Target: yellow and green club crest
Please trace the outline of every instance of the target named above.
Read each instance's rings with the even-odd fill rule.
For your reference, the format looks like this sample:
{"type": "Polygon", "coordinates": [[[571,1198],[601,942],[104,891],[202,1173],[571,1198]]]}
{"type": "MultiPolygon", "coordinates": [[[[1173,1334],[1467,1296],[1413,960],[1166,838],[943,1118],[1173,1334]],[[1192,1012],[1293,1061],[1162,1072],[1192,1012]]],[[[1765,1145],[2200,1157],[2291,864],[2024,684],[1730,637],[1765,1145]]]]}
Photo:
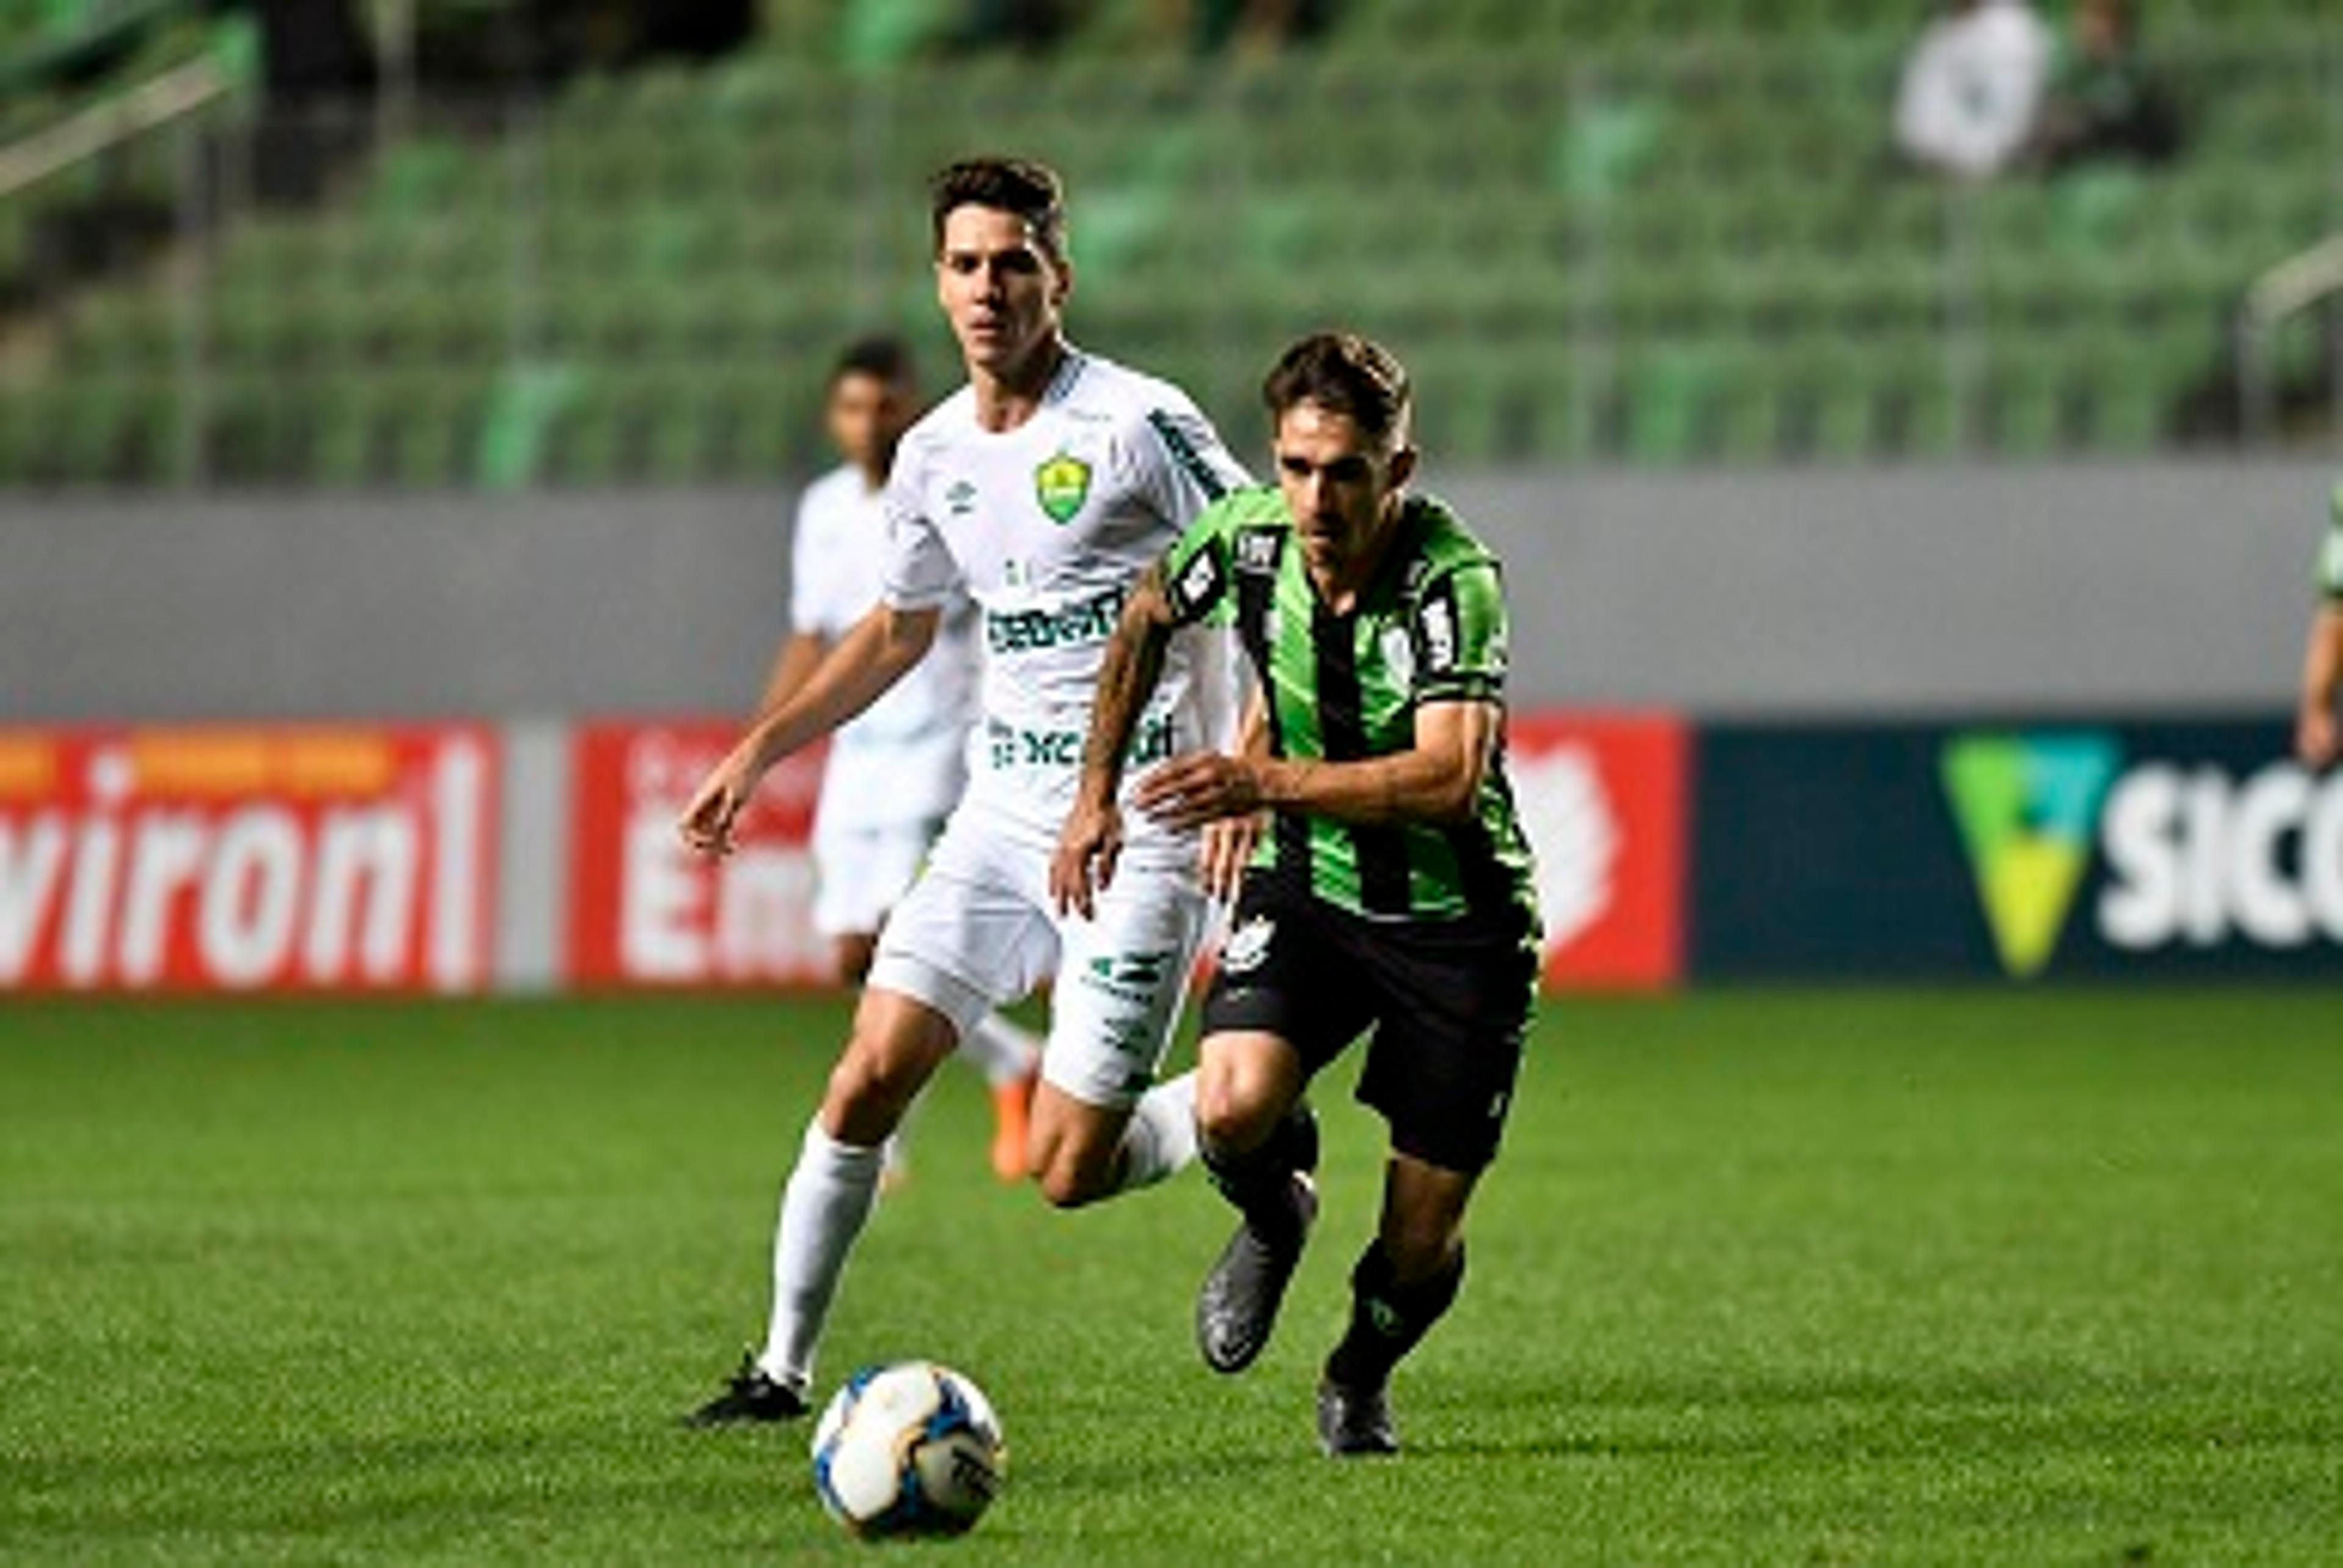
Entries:
{"type": "Polygon", "coordinates": [[[1041,465],[1035,471],[1035,490],[1040,508],[1055,522],[1065,525],[1080,510],[1087,498],[1091,478],[1091,467],[1085,461],[1062,452],[1041,465]]]}

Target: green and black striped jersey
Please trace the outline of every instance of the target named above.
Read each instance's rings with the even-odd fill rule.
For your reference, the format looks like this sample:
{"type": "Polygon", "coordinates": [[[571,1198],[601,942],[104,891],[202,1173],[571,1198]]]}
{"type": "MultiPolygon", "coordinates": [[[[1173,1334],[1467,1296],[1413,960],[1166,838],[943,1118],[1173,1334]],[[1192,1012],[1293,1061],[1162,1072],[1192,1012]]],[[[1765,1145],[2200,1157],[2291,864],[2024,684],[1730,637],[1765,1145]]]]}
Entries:
{"type": "MultiPolygon", "coordinates": [[[[1163,582],[1175,617],[1183,624],[1211,618],[1232,621],[1267,693],[1270,742],[1276,757],[1352,761],[1410,750],[1417,705],[1445,700],[1503,700],[1507,656],[1507,621],[1498,561],[1446,506],[1427,498],[1407,498],[1392,548],[1351,613],[1336,615],[1312,586],[1282,496],[1273,486],[1234,490],[1202,513],[1162,561],[1163,582]]],[[[1315,897],[1369,919],[1450,922],[1472,918],[1536,929],[1531,854],[1513,802],[1501,746],[1467,822],[1370,827],[1282,811],[1253,863],[1303,880],[1315,897]]]]}
{"type": "Polygon", "coordinates": [[[2318,559],[2317,577],[2319,592],[2330,602],[2343,602],[2343,483],[2338,483],[2330,498],[2330,522],[2318,559]]]}

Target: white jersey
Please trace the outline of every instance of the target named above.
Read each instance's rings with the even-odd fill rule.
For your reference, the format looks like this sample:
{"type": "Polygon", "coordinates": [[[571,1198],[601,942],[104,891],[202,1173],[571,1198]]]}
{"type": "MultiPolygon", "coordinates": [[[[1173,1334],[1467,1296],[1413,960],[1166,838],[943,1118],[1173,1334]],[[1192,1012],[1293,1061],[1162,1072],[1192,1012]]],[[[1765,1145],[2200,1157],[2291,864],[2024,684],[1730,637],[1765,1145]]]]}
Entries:
{"type": "MultiPolygon", "coordinates": [[[[970,798],[1053,839],[1071,800],[1102,656],[1132,581],[1161,557],[1211,499],[1249,480],[1210,425],[1178,387],[1071,347],[1037,409],[1016,429],[992,433],[976,423],[973,389],[964,387],[929,414],[902,438],[885,496],[890,546],[884,597],[900,608],[933,607],[962,590],[975,600],[983,620],[982,728],[972,749],[970,798]]],[[[1233,671],[1223,630],[1193,628],[1174,637],[1159,687],[1134,732],[1126,784],[1152,760],[1227,744],[1235,726],[1233,671]]],[[[1155,831],[1137,819],[1127,825],[1134,841],[1155,831]]]]}
{"type": "MultiPolygon", "coordinates": [[[[922,661],[862,713],[835,732],[817,809],[818,833],[895,827],[930,833],[957,802],[966,783],[968,734],[976,719],[976,616],[965,596],[950,596],[935,643],[922,661]]],[[[790,624],[792,630],[834,643],[878,604],[884,585],[888,551],[883,491],[870,488],[857,467],[841,466],[808,486],[799,504],[791,553],[790,624]]]]}

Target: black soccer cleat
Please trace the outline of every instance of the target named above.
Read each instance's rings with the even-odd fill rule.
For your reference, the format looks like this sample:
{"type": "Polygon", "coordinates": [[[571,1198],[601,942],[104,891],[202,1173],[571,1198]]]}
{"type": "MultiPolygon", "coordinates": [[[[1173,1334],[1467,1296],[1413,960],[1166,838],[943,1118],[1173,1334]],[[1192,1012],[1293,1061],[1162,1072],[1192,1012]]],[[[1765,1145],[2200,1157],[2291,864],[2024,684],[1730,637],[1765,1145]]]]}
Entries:
{"type": "Polygon", "coordinates": [[[1265,1231],[1249,1217],[1242,1221],[1201,1288],[1196,1307],[1196,1335],[1202,1358],[1212,1370],[1225,1374],[1241,1372],[1252,1363],[1266,1346],[1283,1296],[1301,1257],[1319,1206],[1314,1181],[1300,1171],[1290,1175],[1279,1214],[1265,1231]]]}
{"type": "Polygon", "coordinates": [[[799,1419],[807,1414],[807,1404],[802,1389],[772,1378],[757,1364],[753,1352],[744,1354],[741,1367],[729,1381],[723,1392],[682,1419],[684,1425],[697,1428],[745,1422],[775,1423],[799,1419]]]}
{"type": "Polygon", "coordinates": [[[1317,1422],[1322,1451],[1333,1458],[1394,1454],[1399,1451],[1386,1389],[1380,1387],[1369,1390],[1330,1382],[1322,1382],[1318,1391],[1317,1422]]]}

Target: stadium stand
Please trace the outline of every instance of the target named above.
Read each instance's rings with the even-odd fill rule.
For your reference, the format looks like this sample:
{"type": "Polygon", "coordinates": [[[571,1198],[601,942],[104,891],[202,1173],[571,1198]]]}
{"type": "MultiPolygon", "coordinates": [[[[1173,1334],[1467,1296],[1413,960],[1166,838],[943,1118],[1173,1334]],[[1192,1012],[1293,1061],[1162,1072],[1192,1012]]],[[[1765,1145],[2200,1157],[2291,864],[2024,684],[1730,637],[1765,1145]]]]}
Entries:
{"type": "MultiPolygon", "coordinates": [[[[838,339],[866,327],[902,329],[940,358],[916,205],[898,198],[942,159],[978,146],[1031,149],[1058,162],[1076,191],[1082,337],[1186,381],[1226,420],[1247,417],[1259,363],[1282,336],[1336,318],[1388,337],[1422,370],[1429,437],[1445,463],[1875,461],[2133,452],[2187,440],[2228,439],[2231,316],[2252,278],[2343,226],[2343,8],[2328,0],[2177,0],[2157,9],[2149,45],[2186,96],[2190,144],[2179,163],[1947,186],[1895,170],[1884,130],[1910,16],[1860,0],[1361,0],[1313,47],[1205,59],[1149,32],[1145,5],[1107,4],[1054,53],[939,56],[951,7],[897,0],[881,6],[776,6],[771,41],[721,61],[581,76],[548,98],[418,114],[315,208],[237,211],[134,272],[102,276],[42,305],[0,366],[0,480],[469,486],[749,481],[802,470],[815,458],[811,389],[838,339]]],[[[2315,322],[2279,339],[2280,383],[2325,383],[2315,322]]],[[[0,206],[0,260],[28,223],[22,196],[0,206]]]]}

